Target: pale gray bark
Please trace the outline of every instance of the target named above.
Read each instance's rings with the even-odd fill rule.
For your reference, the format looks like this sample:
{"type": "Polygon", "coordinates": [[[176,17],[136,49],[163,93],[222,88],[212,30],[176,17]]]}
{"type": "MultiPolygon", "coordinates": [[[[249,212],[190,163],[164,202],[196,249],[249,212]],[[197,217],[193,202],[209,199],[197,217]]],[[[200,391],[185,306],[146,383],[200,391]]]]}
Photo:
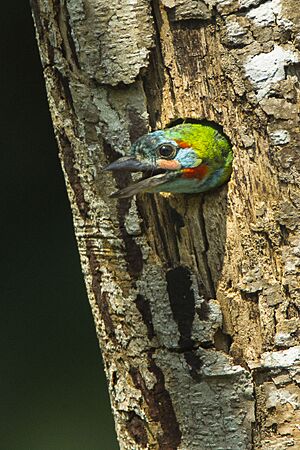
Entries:
{"type": "Polygon", "coordinates": [[[296,0],[202,0],[120,1],[86,0],[31,0],[52,117],[74,218],[74,225],[88,292],[103,356],[120,447],[124,449],[244,450],[249,449],[280,450],[300,447],[299,414],[299,276],[300,254],[299,218],[299,79],[300,11],[296,0]],[[207,119],[221,124],[234,145],[234,171],[229,185],[205,196],[145,195],[133,199],[111,200],[108,194],[128,183],[128,178],[101,172],[103,166],[125,152],[135,139],[149,130],[163,127],[177,118],[207,119]]]}

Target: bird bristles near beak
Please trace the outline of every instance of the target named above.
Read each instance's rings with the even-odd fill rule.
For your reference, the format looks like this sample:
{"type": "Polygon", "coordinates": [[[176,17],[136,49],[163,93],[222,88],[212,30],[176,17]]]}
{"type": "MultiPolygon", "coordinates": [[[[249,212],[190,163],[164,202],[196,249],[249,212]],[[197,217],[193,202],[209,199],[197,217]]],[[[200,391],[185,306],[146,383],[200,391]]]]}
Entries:
{"type": "Polygon", "coordinates": [[[138,193],[148,191],[166,182],[169,178],[169,174],[164,170],[159,169],[154,165],[146,162],[140,161],[133,157],[129,156],[125,156],[120,158],[107,166],[103,168],[103,171],[113,171],[136,172],[140,172],[149,173],[151,177],[144,178],[133,184],[118,191],[111,194],[110,197],[115,198],[125,198],[130,197],[138,193]]]}

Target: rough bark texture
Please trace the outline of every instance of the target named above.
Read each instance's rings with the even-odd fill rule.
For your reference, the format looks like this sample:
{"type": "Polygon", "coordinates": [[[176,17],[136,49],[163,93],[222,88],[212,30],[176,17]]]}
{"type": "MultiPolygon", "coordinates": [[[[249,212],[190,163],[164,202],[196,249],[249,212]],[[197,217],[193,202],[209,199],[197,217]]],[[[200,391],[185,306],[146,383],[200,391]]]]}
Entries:
{"type": "Polygon", "coordinates": [[[122,449],[242,450],[247,449],[282,450],[300,447],[299,361],[300,354],[298,321],[300,248],[299,225],[299,87],[300,11],[296,0],[165,0],[149,2],[145,0],[31,0],[55,132],[59,143],[61,159],[74,216],[74,223],[84,274],[104,360],[119,442],[122,449]],[[206,195],[144,195],[132,200],[115,200],[108,197],[111,192],[127,183],[129,178],[100,172],[103,166],[125,152],[131,142],[150,129],[160,128],[179,118],[206,119],[221,124],[234,145],[234,171],[229,185],[206,195]]]}

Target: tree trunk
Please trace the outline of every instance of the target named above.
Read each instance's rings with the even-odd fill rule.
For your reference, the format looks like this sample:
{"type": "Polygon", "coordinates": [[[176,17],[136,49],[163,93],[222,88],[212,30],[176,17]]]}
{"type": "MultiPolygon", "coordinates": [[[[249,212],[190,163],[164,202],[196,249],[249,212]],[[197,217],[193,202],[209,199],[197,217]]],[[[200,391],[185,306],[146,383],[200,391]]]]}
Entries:
{"type": "Polygon", "coordinates": [[[104,361],[120,447],[126,449],[242,450],[247,449],[282,450],[300,447],[299,361],[300,357],[298,320],[300,247],[299,226],[299,85],[300,11],[296,0],[258,0],[153,0],[151,6],[147,0],[32,0],[32,7],[53,121],[74,218],[74,224],[84,275],[104,361]],[[140,195],[136,198],[116,200],[108,197],[111,192],[128,184],[128,176],[115,176],[101,171],[102,167],[126,152],[131,143],[151,129],[162,128],[180,118],[205,119],[220,124],[232,142],[235,156],[233,174],[227,186],[205,195],[140,195]]]}

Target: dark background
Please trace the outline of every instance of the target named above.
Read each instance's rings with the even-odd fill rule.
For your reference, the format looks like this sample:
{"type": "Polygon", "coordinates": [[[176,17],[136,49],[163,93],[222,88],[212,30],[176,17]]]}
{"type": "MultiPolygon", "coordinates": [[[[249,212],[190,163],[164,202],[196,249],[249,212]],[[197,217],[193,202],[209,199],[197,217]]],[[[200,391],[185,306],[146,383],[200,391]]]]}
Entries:
{"type": "Polygon", "coordinates": [[[1,211],[1,292],[0,335],[1,354],[0,369],[0,450],[118,450],[110,409],[106,383],[89,305],[86,295],[73,231],[72,220],[49,115],[44,85],[29,4],[26,0],[16,2],[2,2],[1,7],[0,30],[0,50],[1,62],[0,75],[1,103],[0,132],[3,207],[1,211]]]}

